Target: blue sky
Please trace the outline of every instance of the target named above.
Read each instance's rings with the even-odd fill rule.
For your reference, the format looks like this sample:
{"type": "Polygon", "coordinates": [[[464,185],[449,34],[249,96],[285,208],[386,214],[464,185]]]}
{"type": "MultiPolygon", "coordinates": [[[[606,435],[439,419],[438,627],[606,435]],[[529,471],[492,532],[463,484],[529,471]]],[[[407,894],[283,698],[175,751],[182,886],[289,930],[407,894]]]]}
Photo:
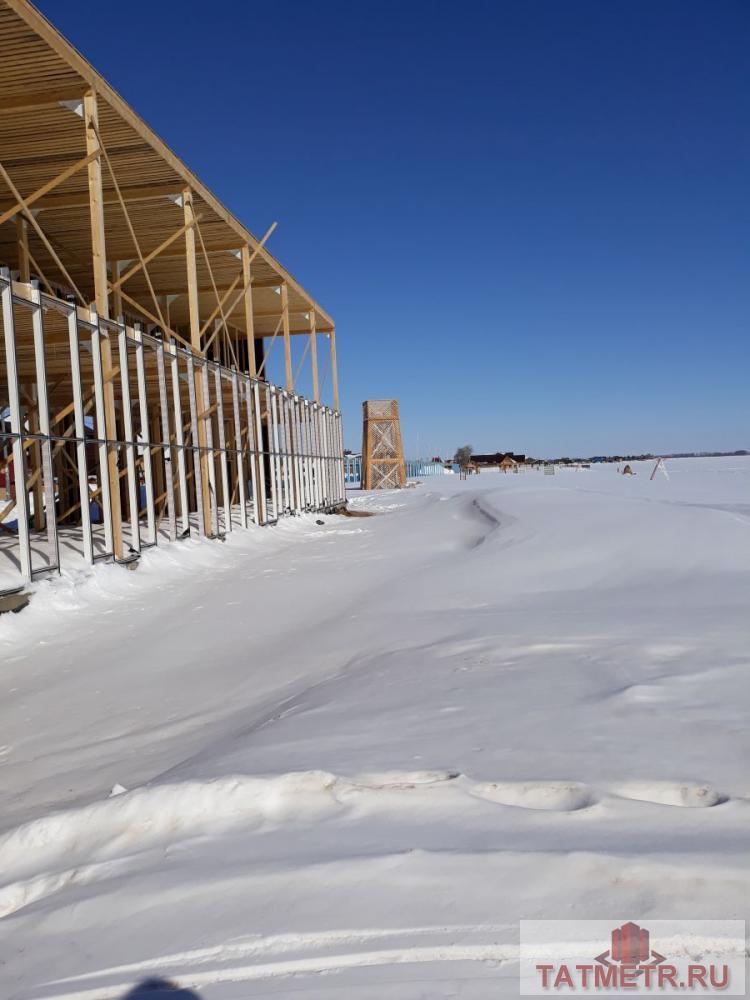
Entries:
{"type": "Polygon", "coordinates": [[[748,317],[750,313],[750,5],[743,0],[525,0],[482,2],[327,0],[261,3],[130,0],[126,18],[117,4],[44,0],[39,6],[225,203],[258,235],[279,220],[269,247],[335,317],[347,445],[359,448],[362,399],[397,397],[408,453],[449,452],[468,441],[477,451],[507,449],[539,455],[750,448],[748,317]]]}

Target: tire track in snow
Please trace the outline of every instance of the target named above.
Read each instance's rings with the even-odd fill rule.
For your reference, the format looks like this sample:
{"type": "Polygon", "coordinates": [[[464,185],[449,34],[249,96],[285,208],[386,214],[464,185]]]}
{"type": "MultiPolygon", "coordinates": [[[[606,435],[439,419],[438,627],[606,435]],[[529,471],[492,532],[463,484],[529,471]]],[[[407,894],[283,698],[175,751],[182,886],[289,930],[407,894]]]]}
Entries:
{"type": "MultiPolygon", "coordinates": [[[[314,956],[228,967],[199,972],[182,973],[177,980],[177,985],[183,988],[197,988],[219,984],[279,979],[304,974],[319,974],[371,967],[413,964],[457,962],[492,962],[498,965],[518,958],[519,948],[517,944],[448,944],[440,945],[405,947],[314,956]]],[[[75,989],[71,992],[34,992],[34,1000],[102,1000],[104,989],[116,996],[132,987],[131,979],[90,988],[75,989]]],[[[57,983],[44,984],[42,989],[55,988],[57,983]]]]}
{"type": "MultiPolygon", "coordinates": [[[[284,955],[294,952],[306,952],[333,947],[363,945],[394,939],[402,944],[401,951],[412,950],[402,946],[405,939],[429,937],[480,935],[485,936],[505,934],[517,935],[517,925],[506,923],[494,924],[462,924],[397,928],[333,929],[319,932],[278,934],[165,955],[142,961],[124,964],[47,982],[45,986],[66,986],[83,983],[106,976],[135,975],[153,972],[156,966],[162,974],[174,967],[198,966],[213,962],[284,955]]],[[[496,941],[485,943],[489,945],[500,944],[496,941]]],[[[439,947],[433,942],[429,947],[439,947]]]]}

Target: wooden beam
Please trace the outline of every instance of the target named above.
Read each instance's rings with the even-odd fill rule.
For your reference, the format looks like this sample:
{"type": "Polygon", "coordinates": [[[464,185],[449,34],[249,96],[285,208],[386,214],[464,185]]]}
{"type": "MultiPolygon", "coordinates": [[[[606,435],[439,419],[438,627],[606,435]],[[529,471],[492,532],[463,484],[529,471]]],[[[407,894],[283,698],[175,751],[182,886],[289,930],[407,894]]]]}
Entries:
{"type": "MultiPolygon", "coordinates": [[[[100,156],[97,149],[74,163],[27,197],[18,200],[9,207],[4,209],[0,217],[0,225],[24,208],[28,209],[50,191],[82,169],[90,165],[92,160],[100,156]]],[[[88,200],[84,203],[88,204],[88,200]]]]}
{"type": "Polygon", "coordinates": [[[244,311],[246,331],[248,358],[248,373],[252,376],[256,375],[255,342],[252,290],[251,258],[249,245],[244,244],[241,249],[243,280],[245,288],[244,299],[244,311]]]}
{"type": "MultiPolygon", "coordinates": [[[[193,198],[193,194],[191,188],[185,188],[182,193],[185,231],[185,242],[191,348],[196,355],[202,355],[198,290],[193,198]]],[[[197,421],[198,445],[201,450],[199,458],[202,502],[201,521],[204,535],[210,535],[212,531],[208,462],[206,429],[204,420],[199,417],[197,421]]],[[[201,370],[196,365],[193,378],[197,412],[201,414],[206,410],[201,370]]]]}
{"type": "MultiPolygon", "coordinates": [[[[227,299],[238,286],[243,278],[240,273],[226,290],[222,298],[217,301],[217,304],[201,327],[200,333],[201,339],[205,334],[209,327],[221,311],[227,299]]],[[[203,348],[207,351],[216,334],[215,332],[203,348]]],[[[208,290],[199,289],[199,294],[207,294],[208,290]]]]}
{"type": "Polygon", "coordinates": [[[128,295],[120,288],[119,293],[124,301],[128,303],[134,310],[137,313],[156,325],[161,327],[164,333],[173,337],[189,350],[192,349],[192,345],[166,323],[162,324],[162,320],[156,315],[147,310],[142,304],[128,295]]]}
{"type": "Polygon", "coordinates": [[[146,265],[134,227],[125,203],[121,195],[118,182],[112,164],[100,135],[96,124],[92,121],[88,126],[95,132],[99,147],[104,158],[114,187],[117,194],[119,204],[121,209],[145,278],[162,327],[166,326],[158,299],[146,265]]]}
{"type": "Polygon", "coordinates": [[[113,283],[113,288],[118,288],[124,283],[137,273],[144,269],[151,261],[185,233],[187,228],[184,224],[179,230],[172,234],[157,247],[141,259],[113,283]]]}
{"type": "Polygon", "coordinates": [[[82,304],[85,304],[85,299],[49,240],[44,233],[41,227],[13,182],[2,163],[0,163],[0,174],[19,204],[26,212],[26,216],[68,283],[75,292],[82,304]]]}
{"type": "Polygon", "coordinates": [[[313,401],[319,402],[318,356],[317,349],[316,310],[312,308],[309,315],[310,321],[310,336],[311,358],[312,379],[313,401]]]}
{"type": "Polygon", "coordinates": [[[339,397],[336,346],[336,337],[335,328],[330,331],[330,349],[333,393],[333,405],[335,410],[339,410],[340,406],[339,397]]]}
{"type": "MultiPolygon", "coordinates": [[[[195,230],[199,240],[209,274],[212,287],[217,304],[216,309],[221,316],[221,320],[227,339],[229,339],[229,331],[225,314],[223,308],[224,300],[219,294],[214,277],[213,271],[204,243],[200,227],[196,216],[195,221],[195,230]]],[[[236,280],[239,282],[239,275],[236,280]]]]}
{"type": "Polygon", "coordinates": [[[296,390],[297,383],[306,357],[311,345],[312,341],[308,339],[302,354],[298,362],[294,375],[294,389],[296,390]]]}
{"type": "Polygon", "coordinates": [[[119,261],[112,261],[109,268],[114,280],[108,285],[112,296],[112,308],[114,317],[118,318],[123,315],[123,299],[120,287],[119,277],[122,272],[123,262],[119,261]]]}
{"type": "MultiPolygon", "coordinates": [[[[96,311],[101,318],[109,319],[108,283],[106,261],[106,248],[102,191],[102,175],[100,157],[92,155],[88,166],[89,198],[92,245],[92,262],[96,311]]],[[[109,480],[112,517],[113,552],[116,559],[123,556],[120,484],[116,448],[107,447],[107,473],[109,480]]],[[[108,440],[117,440],[114,388],[112,384],[112,353],[109,337],[103,337],[101,346],[102,372],[104,383],[104,401],[105,429],[108,440]]],[[[97,100],[95,94],[91,93],[84,96],[84,117],[87,154],[99,153],[97,100]]]]}
{"type": "MultiPolygon", "coordinates": [[[[172,182],[152,185],[134,185],[121,187],[120,191],[125,201],[130,202],[141,202],[165,199],[179,193],[179,185],[172,182]]],[[[34,199],[37,208],[49,211],[88,206],[88,191],[73,191],[44,194],[34,199]]],[[[103,204],[112,204],[118,201],[116,193],[113,189],[103,188],[103,204]]],[[[0,212],[4,212],[12,206],[9,202],[0,202],[0,212]]]]}
{"type": "Polygon", "coordinates": [[[90,89],[89,84],[74,84],[67,87],[33,93],[25,92],[21,94],[6,94],[0,97],[0,112],[15,112],[58,105],[60,102],[81,100],[90,89]]]}
{"type": "MultiPolygon", "coordinates": [[[[249,259],[249,263],[253,263],[252,262],[262,246],[268,239],[276,227],[276,221],[269,228],[263,238],[259,247],[255,249],[249,259]]],[[[243,288],[238,294],[227,311],[225,315],[231,315],[245,293],[246,288],[243,288]]],[[[210,320],[216,316],[218,309],[215,309],[208,321],[202,327],[200,332],[201,338],[208,327],[210,320]]],[[[203,348],[207,350],[216,335],[216,330],[203,348]]],[[[272,315],[279,315],[275,313],[272,315]]]]}
{"type": "Polygon", "coordinates": [[[92,249],[92,261],[96,309],[99,316],[109,319],[108,286],[105,231],[102,190],[102,176],[99,141],[97,133],[98,111],[96,97],[93,93],[84,98],[85,128],[86,142],[89,159],[87,167],[92,249]]]}
{"type": "Polygon", "coordinates": [[[259,248],[257,238],[238,222],[218,200],[143,121],[122,98],[81,55],[50,23],[28,0],[2,0],[11,10],[27,24],[90,86],[95,89],[117,115],[139,135],[182,179],[184,185],[192,189],[239,237],[235,247],[242,246],[246,241],[253,248],[259,249],[264,262],[306,300],[310,301],[327,325],[334,323],[332,318],[309,296],[298,282],[266,251],[259,248]]]}
{"type": "Polygon", "coordinates": [[[26,220],[22,215],[17,215],[15,219],[18,248],[18,258],[19,276],[21,282],[28,283],[30,280],[30,262],[28,240],[28,225],[26,220]]]}
{"type": "Polygon", "coordinates": [[[293,391],[294,383],[292,371],[291,347],[289,318],[288,287],[285,281],[281,286],[282,323],[283,325],[284,347],[286,390],[293,391]]]}
{"type": "MultiPolygon", "coordinates": [[[[280,317],[275,330],[271,338],[270,344],[267,350],[265,351],[262,363],[257,373],[257,378],[261,378],[267,361],[268,361],[270,354],[277,337],[282,324],[282,318],[280,317]]],[[[264,339],[263,337],[259,337],[256,334],[256,339],[264,339]]]]}

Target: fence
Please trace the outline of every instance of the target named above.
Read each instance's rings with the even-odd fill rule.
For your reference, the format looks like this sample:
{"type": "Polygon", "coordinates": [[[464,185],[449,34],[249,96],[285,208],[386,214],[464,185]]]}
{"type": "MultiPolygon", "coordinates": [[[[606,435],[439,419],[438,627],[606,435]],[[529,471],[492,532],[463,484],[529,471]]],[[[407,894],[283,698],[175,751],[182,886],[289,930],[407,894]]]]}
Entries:
{"type": "Polygon", "coordinates": [[[412,479],[422,478],[437,475],[443,475],[445,471],[444,466],[441,462],[425,461],[419,459],[415,460],[406,460],[406,470],[407,478],[412,479]]]}
{"type": "Polygon", "coordinates": [[[361,455],[343,455],[344,476],[346,486],[359,487],[361,483],[361,476],[362,460],[361,455]]]}
{"type": "Polygon", "coordinates": [[[0,360],[0,491],[5,486],[6,500],[0,500],[0,592],[13,583],[61,569],[61,559],[130,561],[146,547],[196,531],[217,538],[238,527],[273,523],[286,514],[333,509],[345,499],[341,420],[337,411],[231,369],[122,322],[106,320],[63,299],[41,292],[36,285],[12,281],[8,269],[0,269],[5,370],[0,360]],[[105,409],[118,438],[107,438],[105,409]]]}
{"type": "MultiPolygon", "coordinates": [[[[444,474],[444,465],[439,462],[429,462],[417,459],[405,461],[407,479],[420,479],[425,477],[444,474]]],[[[361,484],[361,472],[362,460],[360,455],[343,455],[344,478],[346,486],[352,488],[359,488],[361,484]]]]}

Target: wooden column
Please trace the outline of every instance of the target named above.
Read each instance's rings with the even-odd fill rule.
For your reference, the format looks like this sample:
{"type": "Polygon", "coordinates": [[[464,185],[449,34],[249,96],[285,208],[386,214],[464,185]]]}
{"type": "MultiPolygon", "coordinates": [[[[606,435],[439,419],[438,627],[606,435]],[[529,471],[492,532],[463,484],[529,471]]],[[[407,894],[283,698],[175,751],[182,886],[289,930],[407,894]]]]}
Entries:
{"type": "MultiPolygon", "coordinates": [[[[185,188],[182,193],[185,227],[186,257],[191,348],[196,355],[203,355],[200,336],[200,321],[197,270],[193,205],[191,188],[185,188]]],[[[210,457],[205,450],[201,450],[199,463],[200,467],[202,502],[202,522],[204,534],[208,535],[212,534],[209,483],[209,465],[210,457]]],[[[207,448],[207,440],[204,414],[206,409],[201,370],[196,368],[194,376],[194,385],[198,418],[197,423],[199,448],[203,449],[207,448]]]]}
{"type": "MultiPolygon", "coordinates": [[[[123,300],[120,285],[112,293],[112,311],[114,319],[123,316],[123,300]]],[[[113,261],[110,265],[110,269],[114,279],[118,280],[124,270],[122,262],[118,261],[113,261]]]]}
{"type": "Polygon", "coordinates": [[[257,373],[256,361],[252,290],[251,285],[250,247],[245,244],[241,249],[243,276],[243,282],[246,288],[244,299],[244,313],[245,317],[248,359],[248,373],[253,376],[257,373]]]}
{"type": "Polygon", "coordinates": [[[312,378],[313,400],[319,403],[319,389],[318,364],[316,330],[316,311],[312,308],[309,314],[310,330],[310,340],[311,360],[312,378]]]}
{"type": "MultiPolygon", "coordinates": [[[[92,246],[92,261],[96,310],[98,315],[108,319],[109,311],[101,163],[99,157],[95,157],[87,165],[92,246]]],[[[107,447],[107,470],[100,470],[100,474],[109,476],[112,516],[113,548],[115,559],[123,556],[122,540],[121,494],[116,447],[107,447]]],[[[109,337],[105,335],[102,339],[102,371],[104,387],[104,401],[105,427],[108,440],[117,440],[117,432],[113,378],[112,355],[109,337]]],[[[96,131],[98,124],[97,99],[95,93],[91,92],[84,96],[84,117],[86,128],[86,149],[88,156],[100,150],[96,131]]]]}
{"type": "MultiPolygon", "coordinates": [[[[36,475],[32,491],[34,510],[34,530],[41,531],[44,527],[42,454],[39,442],[34,442],[30,449],[30,474],[36,475]]],[[[20,281],[26,283],[30,282],[30,261],[28,253],[28,223],[20,213],[15,216],[19,277],[20,281]]],[[[35,402],[31,410],[30,429],[32,433],[39,433],[39,422],[37,408],[37,391],[35,385],[26,388],[35,402]]]]}
{"type": "Polygon", "coordinates": [[[283,325],[285,368],[286,389],[290,392],[294,390],[291,353],[291,345],[289,315],[288,292],[288,287],[285,281],[281,286],[282,321],[283,325]]]}
{"type": "Polygon", "coordinates": [[[30,261],[28,251],[28,225],[26,220],[21,214],[17,214],[15,220],[18,249],[18,257],[19,277],[21,282],[28,283],[30,280],[30,261]]]}
{"type": "Polygon", "coordinates": [[[336,341],[335,328],[332,328],[330,335],[331,369],[332,373],[333,401],[334,410],[339,410],[340,406],[339,401],[339,393],[337,368],[336,341]]]}

